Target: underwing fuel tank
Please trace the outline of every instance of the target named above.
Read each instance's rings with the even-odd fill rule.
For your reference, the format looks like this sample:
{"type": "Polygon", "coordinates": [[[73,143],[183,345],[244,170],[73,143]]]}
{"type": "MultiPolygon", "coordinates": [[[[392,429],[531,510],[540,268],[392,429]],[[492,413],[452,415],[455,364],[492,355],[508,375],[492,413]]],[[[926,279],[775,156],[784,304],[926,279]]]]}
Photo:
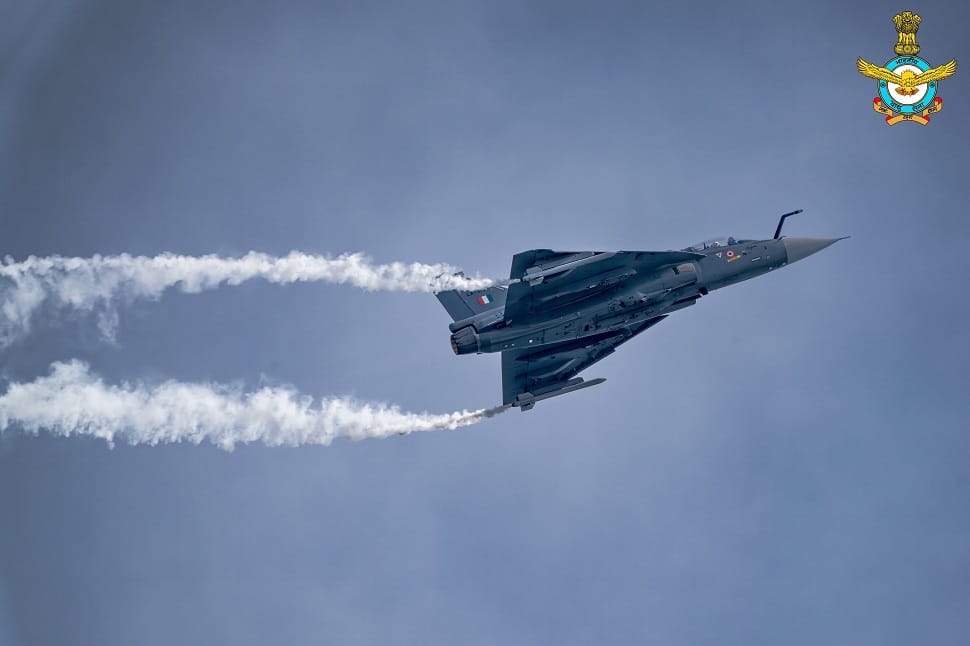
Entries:
{"type": "Polygon", "coordinates": [[[642,286],[639,290],[640,302],[645,303],[662,299],[673,291],[698,283],[698,277],[694,263],[683,263],[677,267],[667,270],[658,278],[642,286]]]}

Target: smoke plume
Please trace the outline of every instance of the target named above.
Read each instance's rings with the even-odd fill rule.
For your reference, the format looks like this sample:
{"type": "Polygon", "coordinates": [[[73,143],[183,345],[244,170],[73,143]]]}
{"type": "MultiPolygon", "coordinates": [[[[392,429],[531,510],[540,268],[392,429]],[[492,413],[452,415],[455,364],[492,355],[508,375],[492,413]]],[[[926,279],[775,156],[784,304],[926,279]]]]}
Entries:
{"type": "Polygon", "coordinates": [[[386,437],[420,431],[446,430],[471,425],[505,411],[505,407],[439,414],[405,412],[392,405],[359,402],[348,398],[322,398],[318,402],[287,387],[266,387],[250,392],[225,385],[168,381],[154,386],[138,383],[124,383],[120,386],[106,385],[100,377],[91,373],[86,363],[76,361],[52,363],[50,374],[28,383],[12,383],[0,398],[0,433],[16,426],[34,434],[43,429],[59,436],[85,435],[104,439],[110,444],[121,441],[131,444],[194,443],[209,442],[227,451],[239,444],[260,442],[268,446],[328,445],[336,438],[358,439],[386,437]]]}
{"type": "Polygon", "coordinates": [[[117,323],[116,304],[137,299],[158,299],[166,289],[176,287],[185,292],[201,292],[224,284],[235,285],[257,277],[278,284],[308,281],[347,284],[367,290],[429,292],[450,289],[479,289],[492,285],[494,281],[478,277],[469,278],[457,273],[457,268],[444,264],[400,263],[376,264],[360,253],[344,254],[334,258],[293,251],[282,258],[252,251],[239,258],[225,258],[214,255],[192,256],[164,254],[153,257],[122,255],[85,258],[55,256],[30,258],[18,263],[8,256],[0,266],[0,349],[29,331],[31,319],[39,308],[48,303],[56,309],[71,309],[85,312],[98,311],[101,331],[109,338],[113,337],[117,323]]]}

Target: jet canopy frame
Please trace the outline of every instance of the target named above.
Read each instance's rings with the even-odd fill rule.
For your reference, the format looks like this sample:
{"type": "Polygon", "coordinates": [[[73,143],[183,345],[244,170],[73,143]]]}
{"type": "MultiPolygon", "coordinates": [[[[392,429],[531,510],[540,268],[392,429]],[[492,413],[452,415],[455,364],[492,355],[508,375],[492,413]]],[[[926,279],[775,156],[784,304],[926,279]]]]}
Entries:
{"type": "Polygon", "coordinates": [[[701,252],[712,248],[723,247],[735,244],[738,242],[733,236],[723,236],[721,237],[712,238],[692,245],[686,248],[685,251],[690,251],[701,252]]]}

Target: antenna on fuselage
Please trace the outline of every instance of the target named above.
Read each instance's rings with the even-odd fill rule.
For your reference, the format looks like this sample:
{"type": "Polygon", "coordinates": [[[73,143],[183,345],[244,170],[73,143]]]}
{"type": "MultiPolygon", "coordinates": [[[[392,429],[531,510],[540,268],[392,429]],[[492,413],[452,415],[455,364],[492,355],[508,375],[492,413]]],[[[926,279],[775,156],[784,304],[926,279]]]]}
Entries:
{"type": "Polygon", "coordinates": [[[778,223],[773,239],[779,239],[785,219],[790,216],[800,213],[804,210],[803,209],[799,209],[782,215],[778,223]]]}

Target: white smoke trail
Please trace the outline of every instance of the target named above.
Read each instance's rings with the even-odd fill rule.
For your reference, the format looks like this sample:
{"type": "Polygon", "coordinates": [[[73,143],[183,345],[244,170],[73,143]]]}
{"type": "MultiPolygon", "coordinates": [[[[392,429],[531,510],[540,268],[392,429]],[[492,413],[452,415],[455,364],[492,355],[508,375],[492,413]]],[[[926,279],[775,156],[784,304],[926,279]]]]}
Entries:
{"type": "Polygon", "coordinates": [[[223,385],[168,381],[156,386],[125,383],[120,386],[107,385],[81,361],[52,363],[50,375],[28,383],[12,383],[0,398],[0,433],[15,426],[36,434],[42,429],[61,436],[83,435],[101,438],[112,444],[117,441],[153,445],[177,442],[201,443],[207,441],[226,450],[232,450],[237,443],[261,442],[268,446],[328,445],[336,438],[352,439],[381,438],[414,432],[453,429],[474,424],[505,411],[504,407],[442,414],[410,413],[385,404],[363,403],[347,398],[324,398],[315,404],[312,398],[285,387],[265,387],[247,394],[237,388],[223,385]]]}
{"type": "Polygon", "coordinates": [[[252,251],[239,258],[224,258],[216,255],[192,256],[164,254],[153,257],[122,255],[85,258],[55,256],[31,257],[20,263],[7,256],[0,266],[0,349],[29,331],[31,318],[42,305],[49,303],[56,308],[66,308],[89,312],[96,309],[102,311],[99,324],[106,337],[112,337],[117,323],[114,307],[117,303],[138,299],[158,299],[166,289],[177,287],[188,293],[217,288],[221,284],[236,285],[256,277],[278,284],[313,281],[352,285],[367,290],[429,292],[450,289],[479,289],[492,285],[494,281],[478,277],[467,278],[447,264],[400,263],[376,264],[360,253],[344,254],[334,258],[293,251],[282,258],[252,251]]]}

